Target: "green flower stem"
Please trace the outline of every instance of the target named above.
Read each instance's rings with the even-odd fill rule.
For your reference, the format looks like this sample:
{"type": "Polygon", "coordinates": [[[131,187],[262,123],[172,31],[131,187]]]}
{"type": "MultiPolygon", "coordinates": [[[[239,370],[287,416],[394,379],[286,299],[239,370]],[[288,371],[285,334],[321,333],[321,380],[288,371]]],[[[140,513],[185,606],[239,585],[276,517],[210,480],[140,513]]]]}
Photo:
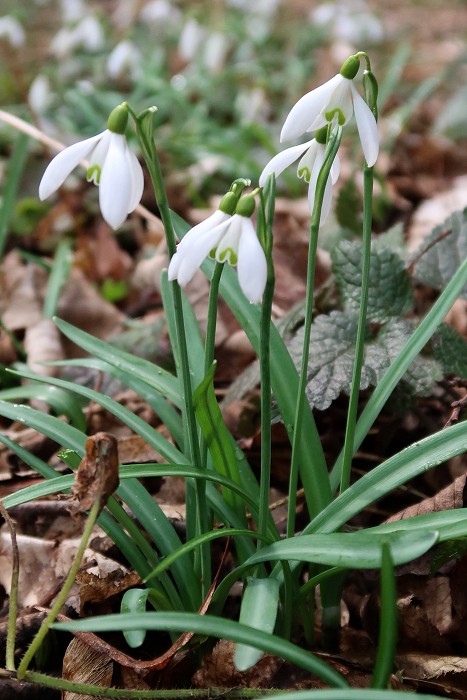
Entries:
{"type": "MultiPolygon", "coordinates": [[[[222,274],[225,264],[216,262],[211,280],[208,305],[205,346],[204,374],[206,375],[210,369],[214,360],[216,327],[217,323],[218,299],[219,295],[219,286],[222,274]]],[[[201,437],[201,460],[203,465],[206,465],[207,453],[207,442],[201,437]]]]}
{"type": "Polygon", "coordinates": [[[162,700],[186,700],[199,698],[203,699],[208,697],[212,700],[216,698],[234,698],[238,700],[245,698],[267,697],[280,691],[267,691],[256,688],[220,688],[198,689],[194,688],[180,689],[134,690],[115,688],[107,688],[100,686],[74,682],[45,675],[37,672],[27,671],[23,680],[30,683],[67,692],[105,698],[118,698],[122,700],[141,700],[145,699],[162,700]]]}
{"type": "Polygon", "coordinates": [[[344,442],[342,470],[340,484],[340,493],[344,492],[349,487],[353,450],[362,369],[363,365],[366,331],[366,322],[368,302],[371,252],[372,206],[373,182],[373,167],[364,166],[363,221],[363,238],[362,261],[361,294],[354,363],[344,442]]]}
{"type": "Polygon", "coordinates": [[[65,602],[72,587],[81,564],[82,559],[95,524],[101,510],[100,498],[100,494],[98,494],[89,513],[80,543],[72,565],[62,588],[56,600],[47,617],[42,624],[20,663],[17,672],[17,677],[20,681],[25,677],[28,667],[43,641],[65,602]]]}
{"type": "Polygon", "coordinates": [[[326,157],[317,180],[314,206],[311,218],[310,231],[310,238],[307,267],[307,281],[305,311],[304,339],[294,424],[288,499],[287,537],[294,537],[295,528],[296,495],[299,467],[299,445],[306,394],[311,326],[312,322],[314,279],[316,260],[317,244],[324,193],[330,170],[340,144],[342,135],[342,127],[338,126],[331,133],[328,144],[326,157]]]}
{"type": "MultiPolygon", "coordinates": [[[[271,376],[270,353],[270,333],[272,306],[275,283],[275,274],[272,256],[272,247],[273,237],[272,228],[273,212],[270,211],[265,223],[265,234],[264,239],[267,264],[267,280],[262,302],[261,315],[259,359],[260,363],[261,409],[261,466],[259,506],[258,533],[266,537],[268,532],[271,460],[271,376]]],[[[270,200],[274,205],[274,184],[269,193],[270,200]]],[[[257,545],[259,549],[263,544],[262,539],[258,539],[257,545]]],[[[261,203],[264,212],[264,202],[262,196],[261,203]]]]}
{"type": "MultiPolygon", "coordinates": [[[[136,125],[138,138],[154,189],[155,196],[165,231],[169,256],[171,258],[176,251],[176,238],[159,158],[153,135],[153,114],[145,113],[140,119],[130,110],[136,125]]],[[[186,335],[182,304],[181,289],[176,281],[172,286],[181,380],[183,393],[185,418],[187,423],[188,451],[191,462],[194,467],[201,469],[203,465],[201,456],[196,419],[192,399],[192,387],[186,335]]],[[[205,482],[199,478],[194,485],[187,483],[187,488],[193,489],[195,496],[195,534],[201,534],[208,529],[207,515],[208,511],[206,503],[205,482]]],[[[199,571],[203,599],[209,589],[211,577],[211,568],[209,547],[202,547],[200,552],[199,571]]]]}
{"type": "Polygon", "coordinates": [[[10,597],[8,617],[8,624],[6,646],[6,669],[10,671],[15,671],[15,653],[16,627],[18,604],[19,574],[19,554],[15,528],[13,522],[4,506],[0,500],[0,513],[4,519],[10,532],[12,551],[12,567],[10,591],[10,597]]]}

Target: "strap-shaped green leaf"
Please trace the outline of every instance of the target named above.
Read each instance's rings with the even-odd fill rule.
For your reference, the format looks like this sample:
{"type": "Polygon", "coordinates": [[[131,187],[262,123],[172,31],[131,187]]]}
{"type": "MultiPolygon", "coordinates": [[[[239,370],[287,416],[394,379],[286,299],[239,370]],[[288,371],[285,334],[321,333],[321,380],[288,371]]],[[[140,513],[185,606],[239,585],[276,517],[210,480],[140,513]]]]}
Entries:
{"type": "MultiPolygon", "coordinates": [[[[224,422],[215,394],[213,380],[216,365],[214,362],[211,368],[203,380],[198,386],[193,394],[193,402],[197,420],[204,437],[216,471],[241,486],[241,479],[231,435],[224,422]]],[[[223,489],[223,495],[227,503],[233,507],[239,514],[245,509],[241,499],[229,490],[223,489]]]]}
{"type": "MultiPolygon", "coordinates": [[[[242,599],[239,622],[268,633],[272,633],[274,629],[278,610],[280,585],[276,578],[260,578],[248,577],[242,599]]],[[[254,666],[263,654],[262,650],[250,645],[238,644],[235,651],[234,661],[236,669],[243,672],[254,666]]]]}

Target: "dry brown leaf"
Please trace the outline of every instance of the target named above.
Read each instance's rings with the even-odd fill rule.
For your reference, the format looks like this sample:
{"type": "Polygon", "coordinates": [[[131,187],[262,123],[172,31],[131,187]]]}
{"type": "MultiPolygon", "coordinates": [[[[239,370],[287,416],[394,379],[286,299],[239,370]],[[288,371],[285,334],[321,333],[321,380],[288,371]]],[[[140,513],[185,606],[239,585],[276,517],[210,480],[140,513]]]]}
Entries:
{"type": "Polygon", "coordinates": [[[437,628],[440,634],[444,634],[448,632],[452,624],[452,602],[450,584],[449,578],[445,576],[437,576],[426,581],[426,612],[429,622],[437,628]]]}
{"type": "Polygon", "coordinates": [[[432,497],[428,498],[401,511],[388,518],[385,522],[394,522],[419,515],[427,514],[440,511],[462,508],[464,507],[466,494],[465,493],[467,475],[464,474],[456,478],[454,482],[432,497]]]}
{"type": "Polygon", "coordinates": [[[95,501],[99,499],[101,508],[105,505],[108,499],[117,488],[119,483],[118,471],[119,467],[118,444],[116,438],[109,434],[101,432],[91,436],[85,441],[85,449],[86,453],[79,465],[71,492],[72,499],[71,504],[71,511],[73,515],[90,510],[95,501]]]}
{"type": "Polygon", "coordinates": [[[51,362],[64,359],[64,355],[59,331],[54,323],[51,319],[41,318],[34,324],[26,328],[24,340],[24,347],[27,355],[28,365],[33,371],[42,376],[56,376],[59,371],[58,367],[46,366],[43,363],[51,362]]]}
{"type": "MultiPolygon", "coordinates": [[[[111,687],[112,681],[114,663],[106,654],[96,651],[80,640],[75,638],[69,643],[63,659],[63,678],[69,681],[77,683],[84,683],[106,687],[111,687]]],[[[79,693],[69,692],[64,692],[63,696],[63,700],[92,700],[92,696],[79,693]]]]}
{"type": "MultiPolygon", "coordinates": [[[[114,305],[106,301],[102,297],[80,270],[73,268],[62,291],[57,311],[57,315],[72,324],[99,338],[106,338],[114,334],[121,333],[124,316],[114,305]]],[[[83,356],[83,350],[78,351],[75,346],[72,356],[83,356]]]]}
{"type": "Polygon", "coordinates": [[[42,298],[41,293],[45,288],[47,276],[44,270],[38,266],[31,263],[24,264],[16,253],[9,253],[1,266],[3,287],[2,296],[2,320],[6,328],[11,331],[22,330],[34,325],[42,319],[42,298]]]}

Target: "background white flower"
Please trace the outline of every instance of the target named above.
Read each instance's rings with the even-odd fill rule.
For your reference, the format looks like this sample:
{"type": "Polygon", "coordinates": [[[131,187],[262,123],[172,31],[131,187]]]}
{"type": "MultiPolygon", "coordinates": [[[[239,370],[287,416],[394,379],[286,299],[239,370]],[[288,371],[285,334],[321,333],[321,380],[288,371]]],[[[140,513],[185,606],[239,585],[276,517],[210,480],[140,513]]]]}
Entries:
{"type": "Polygon", "coordinates": [[[61,151],[51,162],[44,173],[39,186],[39,199],[44,200],[60,187],[71,172],[83,159],[89,156],[88,179],[99,185],[99,202],[102,215],[108,224],[115,229],[124,222],[128,214],[135,209],[141,198],[144,185],[144,175],[140,164],[134,153],[129,149],[125,136],[108,129],[95,136],[79,142],[61,151]]]}

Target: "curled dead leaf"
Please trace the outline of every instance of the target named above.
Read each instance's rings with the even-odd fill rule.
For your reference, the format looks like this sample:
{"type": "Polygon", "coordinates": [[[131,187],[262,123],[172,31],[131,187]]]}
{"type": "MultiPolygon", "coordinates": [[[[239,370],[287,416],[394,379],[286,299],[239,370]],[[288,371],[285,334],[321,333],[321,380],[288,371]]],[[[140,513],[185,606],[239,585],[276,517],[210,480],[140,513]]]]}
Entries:
{"type": "Polygon", "coordinates": [[[91,508],[96,499],[100,500],[101,509],[118,486],[119,482],[118,470],[119,464],[117,439],[110,434],[101,432],[89,437],[86,441],[85,446],[86,453],[81,462],[76,473],[74,485],[71,490],[72,499],[71,504],[71,510],[73,514],[86,512],[91,508]]]}

